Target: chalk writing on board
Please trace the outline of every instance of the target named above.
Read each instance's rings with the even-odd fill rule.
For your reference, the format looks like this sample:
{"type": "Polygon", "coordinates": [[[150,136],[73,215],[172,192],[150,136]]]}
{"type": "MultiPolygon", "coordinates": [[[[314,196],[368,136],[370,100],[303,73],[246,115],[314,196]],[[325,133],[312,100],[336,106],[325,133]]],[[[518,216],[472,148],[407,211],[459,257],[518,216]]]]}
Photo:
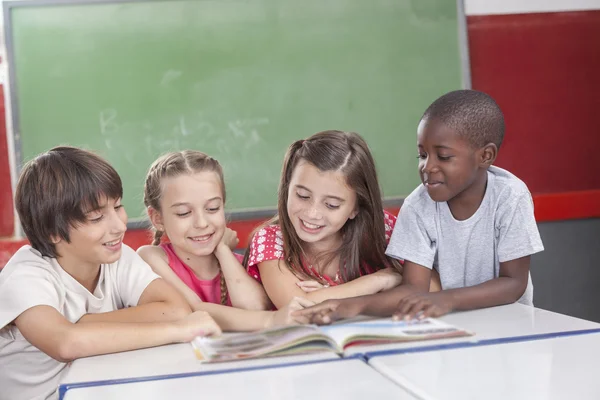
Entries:
{"type": "Polygon", "coordinates": [[[117,111],[114,109],[107,109],[101,111],[99,116],[100,124],[100,131],[102,135],[113,134],[119,134],[119,128],[116,122],[117,115],[117,111]]]}
{"type": "MultiPolygon", "coordinates": [[[[164,152],[188,148],[201,149],[208,152],[215,151],[219,154],[239,154],[259,145],[262,141],[261,130],[270,123],[269,117],[261,117],[225,119],[215,118],[207,118],[203,112],[199,111],[191,115],[187,114],[158,117],[152,120],[131,121],[123,119],[115,108],[108,108],[99,112],[99,124],[100,132],[104,139],[104,144],[107,149],[124,149],[131,146],[132,142],[141,146],[147,156],[153,157],[164,152]],[[140,136],[144,138],[140,141],[136,141],[140,136]]],[[[127,151],[124,159],[133,166],[140,156],[127,151]]],[[[135,153],[139,153],[138,147],[135,153]]]]}
{"type": "Polygon", "coordinates": [[[183,136],[188,136],[189,134],[189,133],[186,127],[185,118],[182,116],[181,115],[179,119],[180,123],[180,131],[183,136]]]}
{"type": "Polygon", "coordinates": [[[240,119],[228,122],[228,126],[235,138],[242,139],[250,137],[257,138],[261,139],[258,133],[258,127],[262,125],[269,125],[269,118],[252,118],[250,119],[240,119]]]}
{"type": "Polygon", "coordinates": [[[182,71],[170,69],[164,73],[160,83],[161,86],[169,86],[169,84],[173,81],[177,79],[182,75],[182,71]]]}

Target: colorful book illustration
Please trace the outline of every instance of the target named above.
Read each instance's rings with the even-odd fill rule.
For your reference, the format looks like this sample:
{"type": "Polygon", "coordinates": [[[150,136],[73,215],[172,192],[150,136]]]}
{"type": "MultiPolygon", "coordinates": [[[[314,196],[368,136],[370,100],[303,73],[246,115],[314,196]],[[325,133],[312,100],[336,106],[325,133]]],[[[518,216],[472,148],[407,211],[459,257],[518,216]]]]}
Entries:
{"type": "Polygon", "coordinates": [[[405,321],[393,321],[389,319],[385,319],[335,324],[327,326],[305,325],[288,326],[250,333],[232,334],[220,337],[197,337],[191,342],[197,357],[202,362],[221,362],[263,357],[297,354],[325,351],[330,351],[340,354],[351,346],[380,344],[459,337],[472,335],[472,333],[431,318],[421,320],[405,321]]]}

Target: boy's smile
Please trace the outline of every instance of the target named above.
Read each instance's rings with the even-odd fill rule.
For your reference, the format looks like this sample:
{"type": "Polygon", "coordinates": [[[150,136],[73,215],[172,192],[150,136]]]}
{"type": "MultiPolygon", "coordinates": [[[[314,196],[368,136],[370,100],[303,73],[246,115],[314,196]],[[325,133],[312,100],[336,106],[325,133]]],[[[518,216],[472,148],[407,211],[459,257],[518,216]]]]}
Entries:
{"type": "Polygon", "coordinates": [[[426,120],[421,121],[418,127],[417,134],[419,166],[419,173],[423,184],[426,188],[430,197],[437,202],[447,202],[456,218],[455,210],[460,209],[468,203],[477,203],[474,212],[483,198],[485,191],[486,174],[487,168],[483,162],[482,153],[483,149],[477,149],[450,127],[436,120],[426,120]]]}
{"type": "Polygon", "coordinates": [[[99,266],[103,264],[109,264],[118,261],[122,252],[122,241],[126,230],[127,216],[120,199],[112,199],[104,197],[99,201],[100,208],[86,213],[87,220],[71,228],[69,232],[70,241],[56,239],[56,248],[59,254],[57,259],[61,267],[88,289],[93,292],[99,266]]]}

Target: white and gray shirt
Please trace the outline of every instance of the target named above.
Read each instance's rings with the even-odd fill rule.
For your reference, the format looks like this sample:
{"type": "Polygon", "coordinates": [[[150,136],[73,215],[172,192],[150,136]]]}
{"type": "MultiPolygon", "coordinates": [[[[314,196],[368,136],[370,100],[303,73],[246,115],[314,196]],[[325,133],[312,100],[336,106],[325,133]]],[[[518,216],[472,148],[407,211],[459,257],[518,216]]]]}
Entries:
{"type": "MultiPolygon", "coordinates": [[[[386,254],[392,257],[409,261],[430,268],[434,268],[439,272],[443,289],[462,288],[476,285],[498,277],[500,263],[516,259],[539,252],[544,249],[534,217],[532,197],[525,183],[506,170],[493,166],[488,169],[488,179],[486,191],[480,207],[470,218],[460,221],[454,218],[446,202],[436,202],[431,199],[425,187],[421,184],[404,201],[388,246],[386,254]]],[[[527,288],[519,302],[528,305],[533,305],[533,287],[530,274],[527,288]]]]}

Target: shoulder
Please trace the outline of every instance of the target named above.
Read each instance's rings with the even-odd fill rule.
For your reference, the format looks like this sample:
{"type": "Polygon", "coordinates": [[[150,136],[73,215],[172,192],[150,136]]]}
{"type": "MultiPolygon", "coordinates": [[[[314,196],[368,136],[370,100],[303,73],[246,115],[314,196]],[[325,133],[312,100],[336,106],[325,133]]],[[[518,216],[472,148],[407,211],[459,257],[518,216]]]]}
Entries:
{"type": "Polygon", "coordinates": [[[435,201],[432,200],[427,191],[424,185],[421,184],[411,192],[405,199],[402,205],[402,208],[407,207],[411,208],[417,211],[420,211],[435,208],[435,201]]]}
{"type": "Polygon", "coordinates": [[[520,179],[508,171],[492,165],[488,170],[488,179],[492,184],[488,186],[492,191],[493,200],[497,208],[505,206],[510,206],[518,202],[523,196],[530,198],[531,196],[530,192],[526,184],[520,179]]]}
{"type": "Polygon", "coordinates": [[[420,219],[434,218],[438,209],[435,201],[431,199],[425,187],[421,184],[406,197],[400,209],[399,216],[407,216],[407,213],[415,214],[420,219]]]}
{"type": "Polygon", "coordinates": [[[389,212],[384,210],[384,218],[385,238],[388,242],[390,238],[393,230],[396,223],[397,217],[389,212]]]}
{"type": "Polygon", "coordinates": [[[43,257],[37,250],[33,249],[29,244],[20,248],[10,259],[0,274],[0,289],[9,281],[19,276],[40,277],[55,280],[60,279],[54,266],[49,258],[43,257]]]}
{"type": "Polygon", "coordinates": [[[268,225],[258,230],[253,237],[250,244],[249,249],[248,267],[252,266],[265,261],[283,258],[284,253],[282,233],[279,225],[268,225]]]}
{"type": "Polygon", "coordinates": [[[161,245],[158,246],[154,245],[145,245],[138,248],[137,253],[141,260],[151,268],[156,274],[162,275],[165,269],[172,269],[170,260],[165,248],[161,245]]]}
{"type": "Polygon", "coordinates": [[[272,234],[280,235],[281,233],[281,228],[279,224],[272,224],[263,227],[256,232],[257,236],[262,236],[272,234]]]}
{"type": "Polygon", "coordinates": [[[495,190],[504,192],[505,191],[514,194],[518,195],[520,194],[529,193],[529,190],[526,184],[519,178],[510,172],[504,169],[495,166],[491,166],[488,170],[488,177],[493,177],[493,186],[495,190]]]}
{"type": "Polygon", "coordinates": [[[117,262],[107,266],[109,271],[119,274],[121,277],[139,274],[140,272],[151,269],[152,262],[149,260],[143,257],[137,252],[127,245],[123,244],[121,257],[117,262]]]}
{"type": "Polygon", "coordinates": [[[280,226],[277,223],[272,225],[268,225],[261,228],[252,236],[250,247],[266,243],[275,242],[278,238],[282,238],[282,234],[280,226]]]}
{"type": "Polygon", "coordinates": [[[24,246],[14,254],[0,274],[0,303],[2,307],[0,311],[0,330],[29,308],[39,305],[49,305],[59,310],[65,298],[66,285],[59,270],[59,266],[55,259],[43,257],[39,252],[29,246],[24,246]]]}
{"type": "Polygon", "coordinates": [[[151,245],[145,245],[138,248],[137,253],[143,260],[152,265],[152,261],[160,260],[161,261],[168,262],[167,254],[161,246],[151,245]]]}

